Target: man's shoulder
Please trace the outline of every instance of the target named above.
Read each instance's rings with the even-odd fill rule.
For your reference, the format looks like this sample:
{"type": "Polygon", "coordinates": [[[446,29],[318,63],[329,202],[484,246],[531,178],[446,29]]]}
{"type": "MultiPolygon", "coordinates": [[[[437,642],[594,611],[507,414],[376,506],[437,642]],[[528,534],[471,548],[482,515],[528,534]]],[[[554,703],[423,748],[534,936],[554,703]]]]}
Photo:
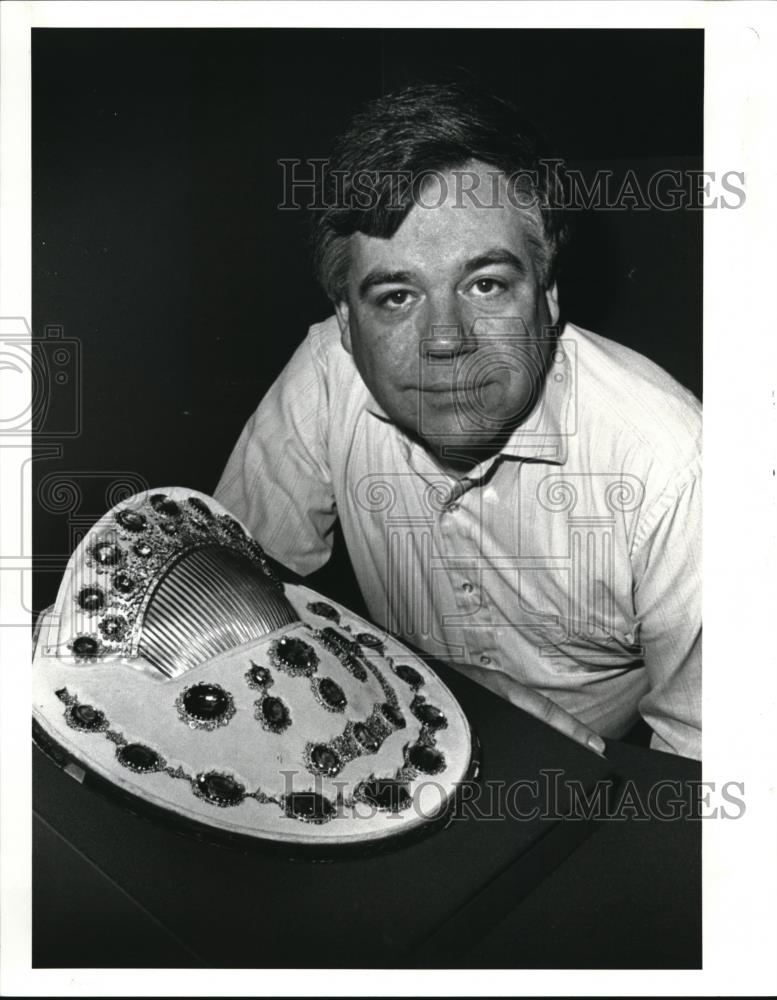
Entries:
{"type": "Polygon", "coordinates": [[[356,371],[350,356],[342,346],[341,335],[335,314],[324,320],[313,324],[309,329],[304,342],[308,347],[316,363],[323,368],[328,370],[334,368],[356,371]]]}
{"type": "Polygon", "coordinates": [[[572,324],[565,327],[562,343],[566,346],[575,370],[576,402],[582,432],[611,434],[624,447],[632,445],[653,455],[659,463],[679,467],[686,466],[701,456],[701,405],[694,395],[657,364],[631,348],[572,324]]]}

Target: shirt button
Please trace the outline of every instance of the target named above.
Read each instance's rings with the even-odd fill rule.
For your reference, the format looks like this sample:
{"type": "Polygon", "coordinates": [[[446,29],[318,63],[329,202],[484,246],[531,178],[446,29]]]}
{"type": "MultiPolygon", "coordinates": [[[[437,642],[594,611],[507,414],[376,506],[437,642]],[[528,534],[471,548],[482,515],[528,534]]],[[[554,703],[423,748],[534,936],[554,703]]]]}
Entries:
{"type": "Polygon", "coordinates": [[[468,594],[472,593],[474,589],[473,585],[469,581],[465,581],[462,586],[463,591],[468,594]]]}
{"type": "Polygon", "coordinates": [[[480,663],[485,666],[489,665],[491,663],[491,659],[488,655],[484,654],[480,656],[480,663]]]}

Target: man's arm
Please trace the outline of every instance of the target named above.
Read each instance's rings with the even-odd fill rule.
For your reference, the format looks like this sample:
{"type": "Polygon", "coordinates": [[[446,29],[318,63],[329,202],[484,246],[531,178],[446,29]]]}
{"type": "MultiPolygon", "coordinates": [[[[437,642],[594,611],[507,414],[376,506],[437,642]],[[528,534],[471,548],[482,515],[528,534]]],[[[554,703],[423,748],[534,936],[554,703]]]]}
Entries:
{"type": "Polygon", "coordinates": [[[310,334],[300,346],[247,423],[231,455],[215,492],[215,498],[244,523],[270,556],[301,575],[307,575],[322,566],[332,553],[332,531],[336,514],[327,457],[328,397],[322,366],[314,356],[310,334]]]}
{"type": "Polygon", "coordinates": [[[640,711],[653,730],[651,747],[699,759],[701,755],[701,494],[700,468],[695,468],[685,477],[681,485],[662,495],[648,512],[634,555],[635,581],[634,597],[650,688],[640,703],[640,711]]]}

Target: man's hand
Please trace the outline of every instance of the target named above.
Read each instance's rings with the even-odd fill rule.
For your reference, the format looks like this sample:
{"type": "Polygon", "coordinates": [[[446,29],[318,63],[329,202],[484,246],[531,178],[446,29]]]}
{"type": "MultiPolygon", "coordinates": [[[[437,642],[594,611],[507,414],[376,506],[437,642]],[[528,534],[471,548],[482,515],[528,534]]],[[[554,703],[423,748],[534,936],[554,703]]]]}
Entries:
{"type": "Polygon", "coordinates": [[[532,689],[521,685],[512,690],[510,700],[529,714],[539,719],[584,746],[604,757],[605,743],[602,738],[547,697],[532,689]]]}

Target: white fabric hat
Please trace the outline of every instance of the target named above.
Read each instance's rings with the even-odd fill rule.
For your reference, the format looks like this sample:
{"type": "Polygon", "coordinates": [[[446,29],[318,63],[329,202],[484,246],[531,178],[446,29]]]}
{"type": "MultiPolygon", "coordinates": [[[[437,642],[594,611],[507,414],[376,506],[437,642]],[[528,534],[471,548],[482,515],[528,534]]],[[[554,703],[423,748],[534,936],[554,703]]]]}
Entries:
{"type": "Polygon", "coordinates": [[[258,543],[214,499],[177,486],[139,494],[117,505],[90,530],[70,559],[54,608],[43,621],[34,657],[34,715],[39,741],[60,756],[186,825],[204,826],[216,833],[298,845],[337,846],[375,843],[421,829],[446,811],[460,782],[473,773],[472,738],[467,720],[451,693],[419,657],[351,612],[303,586],[284,584],[275,577],[258,543]]]}

